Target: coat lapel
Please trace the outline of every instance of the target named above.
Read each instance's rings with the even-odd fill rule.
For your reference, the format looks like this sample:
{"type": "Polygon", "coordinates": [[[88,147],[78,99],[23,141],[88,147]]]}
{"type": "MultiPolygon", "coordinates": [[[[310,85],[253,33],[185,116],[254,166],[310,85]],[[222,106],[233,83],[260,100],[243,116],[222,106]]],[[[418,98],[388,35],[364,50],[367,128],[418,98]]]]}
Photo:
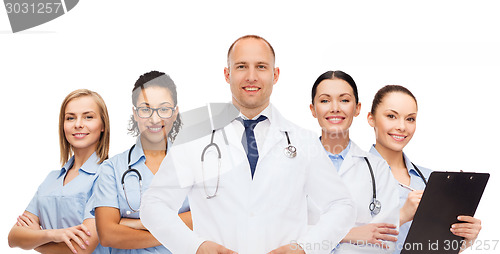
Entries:
{"type": "Polygon", "coordinates": [[[241,142],[242,136],[238,135],[235,130],[234,126],[231,123],[224,128],[230,146],[236,149],[240,152],[246,154],[246,153],[241,142]]]}
{"type": "Polygon", "coordinates": [[[272,121],[270,122],[270,126],[263,144],[262,151],[259,151],[259,160],[269,154],[271,155],[270,150],[280,142],[284,142],[283,145],[284,150],[286,142],[282,140],[286,139],[284,132],[290,130],[286,127],[287,125],[283,122],[286,121],[276,109],[276,108],[272,107],[272,112],[271,110],[272,117],[272,121]]]}
{"type": "Polygon", "coordinates": [[[355,143],[351,141],[351,146],[349,151],[346,156],[346,157],[342,163],[342,164],[339,171],[339,175],[342,175],[350,170],[351,168],[355,166],[355,162],[357,162],[358,158],[366,156],[365,152],[360,149],[355,143]]]}

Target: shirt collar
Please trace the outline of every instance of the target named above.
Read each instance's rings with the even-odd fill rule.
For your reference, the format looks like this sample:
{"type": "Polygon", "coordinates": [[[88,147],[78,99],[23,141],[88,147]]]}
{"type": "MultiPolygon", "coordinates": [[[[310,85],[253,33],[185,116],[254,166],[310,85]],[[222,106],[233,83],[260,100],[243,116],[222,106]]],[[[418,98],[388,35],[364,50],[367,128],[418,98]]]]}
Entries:
{"type": "Polygon", "coordinates": [[[371,147],[369,152],[382,158],[382,157],[378,151],[376,150],[375,145],[374,143],[371,147]]]}
{"type": "MultiPolygon", "coordinates": [[[[419,175],[418,174],[413,165],[409,159],[403,151],[403,156],[405,164],[406,167],[409,173],[413,173],[412,172],[417,175],[419,175]]],[[[377,150],[376,151],[375,145],[374,143],[370,149],[370,153],[371,153],[380,157],[383,158],[377,150]]]]}
{"type": "MultiPolygon", "coordinates": [[[[136,140],[135,146],[132,151],[130,161],[128,164],[128,166],[134,165],[135,164],[144,157],[145,159],[145,156],[142,145],[140,137],[140,135],[139,135],[136,140]]],[[[170,149],[172,145],[172,143],[169,138],[168,140],[167,138],[167,154],[170,149]]]]}
{"type": "MultiPolygon", "coordinates": [[[[349,142],[347,146],[342,152],[338,154],[334,154],[330,152],[325,149],[325,150],[330,158],[339,158],[343,160],[344,160],[351,147],[351,140],[349,140],[349,142]]],[[[320,138],[319,136],[320,142],[322,137],[320,136],[320,138]]]]}
{"type": "Polygon", "coordinates": [[[405,153],[403,151],[403,156],[406,167],[407,168],[409,173],[412,173],[418,176],[419,176],[419,175],[416,170],[415,168],[408,157],[407,157],[405,153]]]}
{"type": "Polygon", "coordinates": [[[250,119],[249,118],[245,116],[240,112],[238,116],[239,117],[244,120],[255,120],[259,118],[262,115],[266,116],[269,121],[272,122],[273,117],[272,114],[272,108],[270,103],[266,108],[257,115],[254,118],[250,119]]]}
{"type": "MultiPolygon", "coordinates": [[[[130,161],[128,161],[128,165],[129,166],[136,164],[142,157],[145,157],[144,152],[142,146],[141,140],[141,136],[139,135],[136,140],[135,146],[131,152],[130,159],[130,161]]],[[[128,159],[128,157],[127,156],[127,161],[128,159]]],[[[130,149],[129,152],[130,154],[130,149]]],[[[128,153],[127,155],[128,156],[128,153]]]]}
{"type": "MultiPolygon", "coordinates": [[[[98,161],[99,163],[99,159],[95,151],[87,160],[82,166],[80,169],[81,170],[89,174],[94,174],[96,173],[99,166],[98,161]]],[[[58,178],[66,174],[69,169],[73,166],[74,162],[74,156],[72,156],[65,164],[62,168],[60,174],[58,178]]]]}

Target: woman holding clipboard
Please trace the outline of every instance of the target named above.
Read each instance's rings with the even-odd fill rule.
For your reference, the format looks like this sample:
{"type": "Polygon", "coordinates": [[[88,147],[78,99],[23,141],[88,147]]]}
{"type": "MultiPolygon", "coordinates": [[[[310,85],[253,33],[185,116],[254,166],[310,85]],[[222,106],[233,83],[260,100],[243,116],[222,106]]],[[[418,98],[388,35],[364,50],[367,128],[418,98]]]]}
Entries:
{"type": "MultiPolygon", "coordinates": [[[[416,211],[420,201],[431,170],[414,165],[403,151],[415,132],[418,107],[416,99],[412,93],[404,87],[395,85],[388,85],[379,90],[374,97],[371,110],[368,115],[368,123],[374,128],[376,137],[376,144],[370,149],[370,153],[383,157],[391,168],[392,174],[399,183],[400,211],[400,229],[395,253],[399,253],[404,243],[416,211]]],[[[460,251],[462,251],[471,246],[477,237],[481,229],[481,220],[469,216],[459,216],[458,220],[464,222],[455,224],[449,230],[456,235],[465,238],[465,242],[460,251]]]]}

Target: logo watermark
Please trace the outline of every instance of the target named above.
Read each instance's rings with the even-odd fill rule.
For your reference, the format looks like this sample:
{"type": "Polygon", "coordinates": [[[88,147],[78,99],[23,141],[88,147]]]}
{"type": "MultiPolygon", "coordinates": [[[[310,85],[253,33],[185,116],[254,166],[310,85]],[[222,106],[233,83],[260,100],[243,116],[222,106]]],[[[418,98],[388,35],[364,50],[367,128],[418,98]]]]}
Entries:
{"type": "Polygon", "coordinates": [[[72,9],[78,4],[79,0],[4,0],[4,4],[10,23],[13,33],[29,29],[53,20],[63,15],[72,9]]]}

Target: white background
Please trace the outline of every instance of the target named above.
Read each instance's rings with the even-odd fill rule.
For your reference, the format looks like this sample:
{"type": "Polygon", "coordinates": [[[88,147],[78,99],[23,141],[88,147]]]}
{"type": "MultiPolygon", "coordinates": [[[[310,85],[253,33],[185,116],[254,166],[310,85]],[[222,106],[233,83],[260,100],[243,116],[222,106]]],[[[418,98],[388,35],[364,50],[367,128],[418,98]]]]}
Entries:
{"type": "MultiPolygon", "coordinates": [[[[419,103],[417,131],[406,152],[415,163],[436,170],[489,172],[491,177],[476,214],[484,222],[479,240],[500,240],[499,222],[496,215],[500,182],[497,163],[500,139],[497,116],[500,106],[498,95],[500,80],[500,42],[498,6],[494,1],[415,2],[399,1],[342,2],[326,1],[293,2],[249,1],[92,1],[86,0],[58,19],[21,33],[12,34],[5,10],[0,10],[0,83],[2,90],[1,144],[2,180],[1,188],[0,253],[25,253],[19,249],[8,249],[7,236],[18,215],[22,213],[39,185],[50,171],[60,168],[57,130],[60,103],[69,92],[79,88],[86,88],[99,92],[106,101],[111,118],[111,156],[129,148],[135,140],[127,134],[127,124],[131,111],[131,90],[136,79],[144,72],[158,70],[169,73],[178,86],[180,111],[202,106],[207,102],[227,102],[231,99],[228,85],[223,78],[227,49],[237,37],[247,34],[258,34],[269,40],[275,49],[281,73],[271,101],[289,119],[319,133],[319,127],[309,110],[311,85],[320,74],[328,70],[342,70],[352,75],[358,85],[363,113],[352,123],[351,138],[366,151],[374,141],[374,133],[365,120],[374,94],[382,86],[389,84],[404,85],[414,93],[419,103]]],[[[492,251],[476,250],[469,253],[495,253],[492,251]]]]}

